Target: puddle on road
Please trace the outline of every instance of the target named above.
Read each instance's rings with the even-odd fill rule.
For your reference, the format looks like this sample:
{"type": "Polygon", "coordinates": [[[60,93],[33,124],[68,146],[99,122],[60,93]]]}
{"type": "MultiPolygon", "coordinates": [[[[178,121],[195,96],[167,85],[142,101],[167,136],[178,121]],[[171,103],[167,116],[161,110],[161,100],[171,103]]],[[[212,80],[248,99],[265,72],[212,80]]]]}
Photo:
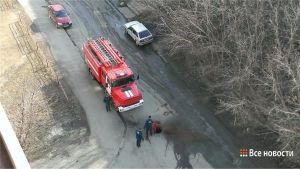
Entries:
{"type": "Polygon", "coordinates": [[[115,16],[109,15],[105,15],[105,20],[106,18],[107,22],[111,28],[113,28],[118,35],[122,40],[126,40],[127,38],[125,33],[124,30],[123,26],[126,22],[121,20],[121,19],[115,16]]]}
{"type": "MultiPolygon", "coordinates": [[[[232,167],[232,159],[222,151],[221,145],[219,145],[216,143],[209,137],[204,133],[198,131],[194,131],[188,128],[189,124],[181,118],[175,117],[165,122],[162,126],[164,135],[167,141],[166,148],[167,149],[169,145],[173,145],[174,154],[176,161],[177,159],[177,164],[176,168],[193,168],[190,158],[192,156],[197,157],[197,154],[201,153],[207,163],[213,167],[232,167]]],[[[194,166],[197,167],[202,167],[200,166],[194,166]]]]}
{"type": "Polygon", "coordinates": [[[193,168],[191,164],[190,165],[189,157],[191,153],[194,153],[188,151],[188,145],[200,144],[203,142],[208,140],[207,136],[201,133],[198,133],[191,131],[184,126],[181,120],[177,118],[173,118],[162,125],[163,131],[163,133],[167,141],[166,150],[169,145],[170,147],[170,143],[173,143],[174,154],[176,161],[177,159],[177,164],[176,168],[193,168]]]}
{"type": "Polygon", "coordinates": [[[103,31],[99,25],[99,23],[97,23],[97,19],[93,12],[95,10],[93,9],[89,9],[85,4],[81,4],[85,2],[77,1],[70,1],[70,2],[76,11],[77,15],[79,16],[82,21],[84,21],[84,25],[89,28],[88,30],[90,31],[89,34],[90,37],[97,37],[103,34],[103,31]]]}

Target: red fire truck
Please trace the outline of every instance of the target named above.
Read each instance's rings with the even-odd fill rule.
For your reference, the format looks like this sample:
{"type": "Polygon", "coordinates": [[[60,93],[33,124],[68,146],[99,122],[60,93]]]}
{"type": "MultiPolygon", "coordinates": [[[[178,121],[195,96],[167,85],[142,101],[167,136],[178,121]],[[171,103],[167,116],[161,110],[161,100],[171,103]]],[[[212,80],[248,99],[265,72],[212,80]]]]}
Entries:
{"type": "Polygon", "coordinates": [[[142,105],[144,101],[141,93],[139,90],[135,81],[139,77],[135,78],[133,71],[126,65],[124,58],[112,45],[109,41],[101,37],[97,39],[88,40],[82,49],[85,57],[85,61],[91,75],[104,87],[106,91],[111,97],[114,105],[119,112],[127,111],[133,109],[142,105]]]}

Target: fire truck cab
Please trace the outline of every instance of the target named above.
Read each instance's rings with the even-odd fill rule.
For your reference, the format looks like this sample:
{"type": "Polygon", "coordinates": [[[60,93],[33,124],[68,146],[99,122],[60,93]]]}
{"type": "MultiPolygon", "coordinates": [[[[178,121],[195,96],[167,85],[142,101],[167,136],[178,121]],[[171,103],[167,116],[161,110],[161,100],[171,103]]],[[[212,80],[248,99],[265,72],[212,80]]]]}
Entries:
{"type": "Polygon", "coordinates": [[[90,40],[84,45],[82,49],[85,57],[85,61],[90,73],[105,89],[107,93],[111,96],[113,104],[117,109],[117,111],[122,112],[127,111],[133,109],[142,105],[144,101],[141,93],[139,90],[135,81],[138,77],[136,78],[132,70],[126,65],[124,58],[112,45],[109,41],[103,38],[98,38],[100,39],[90,40]]]}

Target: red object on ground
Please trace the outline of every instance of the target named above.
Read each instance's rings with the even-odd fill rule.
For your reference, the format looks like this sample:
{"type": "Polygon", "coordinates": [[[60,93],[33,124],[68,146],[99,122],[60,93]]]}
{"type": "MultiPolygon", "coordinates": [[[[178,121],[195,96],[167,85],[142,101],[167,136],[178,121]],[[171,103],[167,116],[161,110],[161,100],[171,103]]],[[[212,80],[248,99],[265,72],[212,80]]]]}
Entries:
{"type": "Polygon", "coordinates": [[[135,81],[134,73],[127,65],[124,59],[121,55],[112,45],[109,41],[103,38],[99,38],[94,40],[88,40],[86,44],[82,48],[84,55],[86,64],[88,68],[91,75],[104,87],[106,91],[112,98],[112,102],[119,112],[127,111],[142,105],[144,101],[135,81]]]}
{"type": "Polygon", "coordinates": [[[152,124],[152,132],[153,134],[158,133],[159,133],[159,129],[161,132],[160,127],[160,123],[158,121],[154,121],[152,124]]]}

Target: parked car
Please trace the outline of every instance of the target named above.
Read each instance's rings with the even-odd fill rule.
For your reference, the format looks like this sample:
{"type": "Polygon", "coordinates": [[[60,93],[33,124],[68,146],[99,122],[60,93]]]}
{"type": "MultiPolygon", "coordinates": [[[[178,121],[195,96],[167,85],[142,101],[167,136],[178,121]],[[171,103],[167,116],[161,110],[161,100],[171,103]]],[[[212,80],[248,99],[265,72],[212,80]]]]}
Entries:
{"type": "Polygon", "coordinates": [[[64,8],[62,5],[58,4],[53,4],[48,6],[48,12],[49,16],[55,24],[57,28],[66,28],[72,26],[72,22],[70,17],[68,13],[64,8]]]}
{"type": "Polygon", "coordinates": [[[153,37],[150,31],[141,23],[137,21],[132,21],[128,23],[127,23],[124,25],[125,31],[129,36],[131,36],[138,46],[147,44],[152,42],[153,41],[153,37]]]}

